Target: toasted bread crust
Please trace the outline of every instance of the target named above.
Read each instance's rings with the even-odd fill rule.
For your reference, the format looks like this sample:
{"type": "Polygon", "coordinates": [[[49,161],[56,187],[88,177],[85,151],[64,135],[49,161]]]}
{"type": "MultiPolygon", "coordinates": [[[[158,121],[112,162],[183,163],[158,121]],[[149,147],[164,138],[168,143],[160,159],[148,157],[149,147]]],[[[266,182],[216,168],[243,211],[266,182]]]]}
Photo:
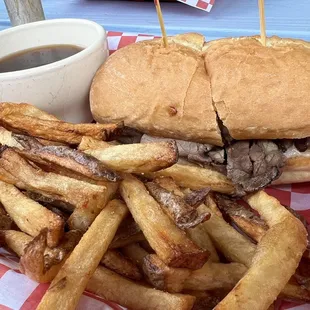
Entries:
{"type": "Polygon", "coordinates": [[[93,81],[90,94],[91,109],[94,117],[98,122],[117,121],[124,121],[125,125],[133,127],[149,134],[186,140],[222,145],[221,135],[216,119],[216,114],[212,105],[210,81],[205,69],[201,51],[204,41],[203,36],[196,34],[176,36],[170,40],[168,48],[162,47],[161,40],[146,41],[130,45],[114,53],[98,71],[93,81]]]}
{"type": "Polygon", "coordinates": [[[310,136],[310,124],[309,120],[310,110],[310,43],[301,40],[283,39],[276,37],[268,38],[266,48],[261,44],[258,37],[244,37],[219,40],[207,43],[204,48],[205,54],[205,64],[211,79],[212,96],[217,112],[233,138],[240,140],[247,139],[269,139],[302,138],[310,136]]]}

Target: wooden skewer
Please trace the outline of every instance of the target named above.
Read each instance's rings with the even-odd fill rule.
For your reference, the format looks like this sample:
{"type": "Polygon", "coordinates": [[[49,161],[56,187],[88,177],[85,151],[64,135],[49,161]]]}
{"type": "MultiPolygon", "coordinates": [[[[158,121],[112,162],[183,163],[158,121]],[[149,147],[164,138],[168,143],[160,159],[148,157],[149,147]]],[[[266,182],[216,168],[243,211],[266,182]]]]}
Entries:
{"type": "Polygon", "coordinates": [[[156,9],[158,17],[158,18],[160,25],[163,39],[164,47],[167,47],[168,45],[167,35],[166,32],[163,18],[161,9],[160,2],[159,0],[154,0],[154,2],[156,9]]]}
{"type": "Polygon", "coordinates": [[[27,23],[43,20],[45,19],[44,12],[42,6],[41,0],[4,0],[12,26],[15,26],[27,23]]]}
{"type": "Polygon", "coordinates": [[[264,0],[258,0],[259,4],[260,22],[260,26],[261,42],[265,47],[266,45],[266,28],[265,17],[264,0]]]}

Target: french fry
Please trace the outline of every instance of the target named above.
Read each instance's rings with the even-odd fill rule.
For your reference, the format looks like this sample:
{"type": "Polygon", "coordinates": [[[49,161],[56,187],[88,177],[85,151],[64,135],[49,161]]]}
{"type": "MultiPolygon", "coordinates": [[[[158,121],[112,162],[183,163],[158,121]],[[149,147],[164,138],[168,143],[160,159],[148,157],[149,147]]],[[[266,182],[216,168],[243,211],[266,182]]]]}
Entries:
{"type": "Polygon", "coordinates": [[[93,150],[98,150],[107,148],[111,146],[111,144],[104,141],[98,140],[88,136],[83,136],[79,145],[78,146],[78,150],[82,151],[93,150]]]}
{"type": "Polygon", "coordinates": [[[115,250],[108,250],[104,255],[102,259],[101,260],[101,264],[102,264],[109,269],[123,276],[124,276],[133,280],[139,280],[143,277],[142,276],[139,270],[135,264],[119,252],[115,250]]]}
{"type": "Polygon", "coordinates": [[[110,245],[110,249],[116,248],[120,248],[124,246],[128,245],[132,243],[139,242],[145,240],[145,238],[142,232],[140,227],[138,225],[134,220],[131,215],[127,217],[126,217],[119,227],[117,232],[113,240],[110,245]]]}
{"type": "Polygon", "coordinates": [[[217,204],[221,211],[223,211],[228,218],[235,224],[246,234],[254,240],[254,241],[259,242],[264,235],[268,229],[268,226],[264,220],[262,219],[251,210],[241,205],[234,201],[229,198],[222,195],[216,195],[217,204]]]}
{"type": "Polygon", "coordinates": [[[143,173],[157,171],[169,167],[177,162],[178,158],[178,150],[175,141],[170,141],[168,142],[163,142],[140,144],[132,144],[111,146],[108,143],[106,148],[100,149],[90,149],[84,150],[85,153],[91,155],[99,160],[107,167],[113,170],[130,173],[143,173]]]}
{"type": "Polygon", "coordinates": [[[195,297],[188,295],[175,295],[164,292],[130,281],[111,271],[103,267],[98,267],[93,276],[87,284],[87,290],[88,290],[104,298],[115,302],[127,308],[138,310],[156,310],[160,309],[171,310],[191,310],[195,300],[195,297]]]}
{"type": "Polygon", "coordinates": [[[252,260],[252,264],[245,276],[241,279],[233,290],[219,303],[215,309],[219,310],[226,309],[244,309],[263,310],[268,308],[274,301],[280,293],[294,273],[298,265],[307,244],[307,235],[306,230],[302,223],[293,215],[288,211],[274,198],[261,191],[249,197],[247,201],[252,208],[259,212],[262,217],[270,227],[258,245],[256,253],[252,260]],[[265,281],[267,277],[270,281],[265,281]]]}
{"type": "MultiPolygon", "coordinates": [[[[209,208],[202,204],[198,209],[199,213],[208,210],[211,214],[211,218],[207,221],[201,224],[208,233],[217,249],[224,254],[225,257],[231,262],[237,262],[246,265],[247,267],[251,266],[252,261],[256,248],[256,246],[248,239],[242,235],[238,232],[232,227],[221,217],[216,214],[209,208]]],[[[214,204],[216,208],[215,203],[209,195],[207,201],[207,205],[214,204]]]]}
{"type": "Polygon", "coordinates": [[[183,197],[185,196],[181,189],[180,188],[171,177],[158,177],[153,180],[154,182],[162,187],[178,196],[183,197]]]}
{"type": "Polygon", "coordinates": [[[40,303],[37,309],[60,309],[64,310],[75,309],[82,294],[89,280],[90,279],[113,238],[120,223],[126,215],[128,211],[127,207],[119,200],[113,200],[103,209],[89,228],[62,267],[52,282],[49,288],[40,303]]]}
{"type": "MultiPolygon", "coordinates": [[[[203,225],[199,225],[197,226],[186,230],[187,235],[200,247],[210,252],[209,261],[219,262],[219,258],[216,250],[209,236],[207,231],[203,225]]],[[[175,195],[182,198],[186,197],[179,186],[176,184],[172,178],[165,177],[161,178],[158,178],[153,181],[158,184],[165,189],[171,192],[175,195]]],[[[203,188],[203,196],[207,192],[203,188]]],[[[188,195],[193,195],[191,191],[188,195]]],[[[192,200],[198,201],[193,197],[192,200]]],[[[205,214],[207,213],[202,213],[205,214]]]]}
{"type": "Polygon", "coordinates": [[[21,230],[34,237],[38,235],[42,229],[46,228],[48,229],[47,238],[47,243],[49,247],[56,247],[64,231],[64,222],[62,218],[54,213],[45,208],[38,203],[30,199],[24,195],[16,188],[12,185],[0,181],[0,201],[3,205],[6,211],[21,230]]]}
{"type": "Polygon", "coordinates": [[[114,195],[117,190],[119,185],[118,183],[107,182],[100,184],[105,184],[104,189],[105,187],[105,194],[95,199],[94,203],[90,203],[85,205],[79,205],[73,212],[70,216],[67,222],[70,229],[77,229],[85,232],[108,202],[114,195]]]}
{"type": "MultiPolygon", "coordinates": [[[[0,144],[4,145],[22,150],[23,148],[23,146],[18,142],[17,135],[8,130],[7,130],[3,127],[0,126],[0,144]]],[[[66,144],[58,142],[37,138],[37,141],[43,145],[66,145],[66,144]]]]}
{"type": "Polygon", "coordinates": [[[133,243],[125,246],[121,249],[124,254],[129,258],[137,265],[141,268],[142,268],[144,260],[144,259],[149,253],[145,250],[138,244],[137,243],[133,243]]]}
{"type": "Polygon", "coordinates": [[[9,216],[6,212],[2,207],[0,204],[0,231],[3,230],[7,230],[11,229],[11,227],[13,223],[12,219],[9,216]]]}
{"type": "Polygon", "coordinates": [[[21,104],[6,102],[1,102],[0,111],[0,115],[3,116],[12,114],[16,114],[28,116],[33,117],[44,120],[59,121],[59,119],[52,115],[45,112],[30,104],[24,103],[19,103],[21,104]]]}
{"type": "MultiPolygon", "coordinates": [[[[256,247],[250,241],[245,238],[225,222],[213,199],[209,196],[207,200],[208,209],[214,217],[207,222],[204,223],[191,230],[201,229],[205,229],[211,233],[215,239],[214,241],[216,245],[226,256],[230,260],[248,264],[249,267],[255,253],[256,247]]],[[[285,296],[285,291],[289,291],[290,293],[287,298],[299,301],[306,300],[310,295],[298,285],[291,285],[290,289],[285,288],[283,291],[283,296],[285,296]]],[[[164,178],[158,180],[164,180],[161,185],[169,185],[170,189],[179,190],[173,183],[172,181],[164,178]]],[[[208,247],[211,252],[210,260],[212,260],[212,248],[208,247]]],[[[193,239],[199,246],[203,247],[197,240],[193,239]]],[[[190,229],[186,231],[189,233],[190,229]]],[[[204,209],[204,206],[200,207],[204,209]]]]}
{"type": "Polygon", "coordinates": [[[203,225],[198,225],[198,226],[186,230],[187,235],[189,236],[191,240],[201,248],[209,251],[210,255],[209,260],[213,262],[219,262],[219,257],[217,253],[216,249],[212,241],[209,236],[208,232],[207,231],[203,225]]]}
{"type": "MultiPolygon", "coordinates": [[[[54,213],[58,215],[63,219],[65,220],[63,221],[67,221],[69,217],[69,214],[66,212],[64,212],[56,207],[52,205],[48,204],[42,204],[43,206],[54,213]]],[[[24,194],[30,198],[27,194],[28,193],[23,192],[24,194]]]]}
{"type": "Polygon", "coordinates": [[[87,207],[92,209],[96,209],[101,204],[101,200],[106,196],[107,191],[106,187],[93,184],[73,179],[53,173],[49,173],[33,167],[24,159],[13,150],[10,148],[3,148],[1,154],[0,163],[0,167],[5,170],[8,175],[13,177],[8,177],[4,174],[0,176],[0,179],[10,183],[13,182],[18,188],[33,191],[55,199],[63,201],[76,207],[81,206],[87,207]]]}
{"type": "Polygon", "coordinates": [[[151,254],[144,257],[143,270],[148,280],[155,288],[173,293],[177,293],[186,290],[199,290],[203,291],[207,290],[226,289],[232,289],[236,283],[240,280],[247,270],[247,269],[243,264],[235,263],[231,263],[227,264],[208,262],[200,269],[192,271],[188,269],[180,268],[171,268],[166,265],[155,255],[151,254]]]}
{"type": "Polygon", "coordinates": [[[39,141],[34,138],[22,135],[15,135],[15,139],[23,146],[22,150],[15,149],[20,155],[42,166],[52,170],[54,173],[59,171],[65,176],[66,171],[70,171],[72,175],[74,173],[79,176],[83,176],[98,181],[106,181],[115,182],[120,180],[120,176],[108,169],[97,159],[80,151],[72,149],[68,146],[42,145],[39,141]]]}
{"type": "Polygon", "coordinates": [[[5,145],[11,147],[15,147],[19,149],[20,149],[24,148],[20,144],[14,137],[12,132],[7,130],[3,127],[0,126],[0,144],[5,145]]]}
{"type": "Polygon", "coordinates": [[[100,140],[109,140],[114,134],[118,134],[123,125],[121,124],[73,124],[64,122],[32,106],[25,104],[1,103],[0,110],[0,125],[11,131],[49,140],[71,144],[79,144],[83,136],[90,136],[100,140]]]}
{"type": "Polygon", "coordinates": [[[145,240],[145,237],[143,233],[141,232],[139,232],[132,235],[130,235],[127,237],[124,236],[123,238],[116,239],[111,243],[110,248],[113,249],[121,248],[128,245],[145,240]]]}
{"type": "MultiPolygon", "coordinates": [[[[256,246],[240,234],[224,221],[222,217],[218,215],[219,210],[210,195],[207,199],[208,210],[212,213],[211,219],[207,222],[201,225],[206,227],[210,234],[214,238],[213,240],[218,249],[230,260],[242,263],[251,267],[251,263],[256,251],[256,246]],[[208,228],[206,224],[210,225],[208,228]]],[[[309,301],[310,294],[303,289],[297,285],[288,284],[281,293],[285,297],[287,292],[287,298],[297,301],[309,301]]]]}
{"type": "Polygon", "coordinates": [[[221,298],[212,294],[210,293],[212,292],[201,291],[187,290],[183,292],[183,293],[191,295],[196,297],[196,299],[193,307],[192,310],[213,310],[216,305],[220,302],[221,298]]]}
{"type": "Polygon", "coordinates": [[[162,209],[166,212],[179,228],[185,230],[185,229],[194,227],[210,218],[210,212],[205,212],[199,215],[195,207],[193,207],[187,204],[182,197],[180,197],[162,187],[154,182],[149,182],[145,184],[145,185],[149,192],[160,205],[164,208],[162,209]]]}
{"type": "Polygon", "coordinates": [[[46,242],[47,231],[45,228],[41,233],[28,243],[24,250],[20,260],[20,271],[30,278],[40,283],[47,283],[53,280],[57,274],[67,258],[69,254],[73,249],[79,241],[82,235],[79,231],[71,231],[65,234],[64,239],[60,245],[57,248],[49,249],[48,250],[46,242]]]}
{"type": "Polygon", "coordinates": [[[186,164],[182,164],[178,163],[168,168],[156,172],[144,174],[145,176],[152,179],[156,177],[172,177],[175,182],[180,186],[189,188],[195,190],[206,188],[210,188],[214,191],[223,193],[230,194],[234,193],[234,187],[230,180],[225,176],[218,172],[208,168],[202,168],[197,166],[186,164]]]}
{"type": "Polygon", "coordinates": [[[24,250],[30,241],[31,242],[34,238],[20,231],[10,230],[4,230],[0,232],[0,234],[3,238],[7,247],[17,254],[20,258],[24,253],[24,250]]]}
{"type": "Polygon", "coordinates": [[[157,254],[168,266],[193,269],[200,269],[207,260],[209,255],[207,251],[201,249],[190,240],[183,231],[176,227],[170,219],[164,212],[158,204],[148,193],[143,183],[133,176],[126,175],[120,185],[120,192],[127,205],[130,210],[133,217],[143,232],[151,246],[157,254]]]}
{"type": "Polygon", "coordinates": [[[144,274],[145,274],[148,281],[156,288],[165,291],[173,293],[177,293],[182,291],[184,287],[185,280],[191,275],[191,270],[183,268],[174,268],[168,267],[156,254],[152,254],[148,255],[144,258],[143,267],[144,274]]]}
{"type": "Polygon", "coordinates": [[[205,291],[205,290],[228,289],[232,289],[247,271],[247,267],[242,264],[238,263],[231,263],[227,264],[219,263],[207,262],[201,269],[193,271],[190,276],[186,279],[184,284],[184,288],[188,290],[200,290],[205,291]]]}
{"type": "MultiPolygon", "coordinates": [[[[67,202],[60,200],[58,200],[55,196],[55,198],[51,196],[46,196],[43,194],[38,193],[27,190],[23,192],[26,196],[33,200],[38,202],[44,205],[44,206],[49,205],[53,206],[59,209],[64,212],[71,214],[75,208],[75,206],[67,202]]],[[[1,167],[0,169],[0,174],[1,172],[1,167]]]]}
{"type": "Polygon", "coordinates": [[[193,190],[184,197],[185,202],[189,204],[190,206],[198,208],[197,207],[204,202],[210,190],[209,188],[203,188],[199,190],[193,190]]]}
{"type": "Polygon", "coordinates": [[[82,237],[83,233],[81,231],[77,230],[71,230],[67,232],[66,232],[63,237],[59,245],[55,248],[46,248],[44,254],[45,268],[49,268],[49,267],[57,264],[61,261],[63,261],[67,254],[69,254],[74,248],[78,243],[82,237]]]}

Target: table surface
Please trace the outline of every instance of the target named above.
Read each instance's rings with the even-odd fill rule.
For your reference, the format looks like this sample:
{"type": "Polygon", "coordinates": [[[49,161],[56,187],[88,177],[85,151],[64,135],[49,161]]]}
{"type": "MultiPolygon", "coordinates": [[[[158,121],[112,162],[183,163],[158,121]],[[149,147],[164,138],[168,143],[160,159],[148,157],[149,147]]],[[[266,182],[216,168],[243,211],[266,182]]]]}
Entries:
{"type": "MultiPolygon", "coordinates": [[[[259,25],[257,0],[237,0],[231,1],[217,0],[210,14],[180,3],[161,3],[168,35],[173,35],[179,33],[193,31],[203,33],[207,40],[212,39],[231,36],[253,35],[259,33],[259,25]]],[[[159,35],[160,30],[153,2],[146,3],[129,1],[81,0],[42,0],[46,18],[86,18],[97,22],[102,25],[108,30],[159,35]]],[[[287,37],[298,38],[310,41],[310,0],[265,0],[265,6],[267,34],[287,37]]],[[[0,30],[11,27],[3,1],[0,1],[0,30]]]]}

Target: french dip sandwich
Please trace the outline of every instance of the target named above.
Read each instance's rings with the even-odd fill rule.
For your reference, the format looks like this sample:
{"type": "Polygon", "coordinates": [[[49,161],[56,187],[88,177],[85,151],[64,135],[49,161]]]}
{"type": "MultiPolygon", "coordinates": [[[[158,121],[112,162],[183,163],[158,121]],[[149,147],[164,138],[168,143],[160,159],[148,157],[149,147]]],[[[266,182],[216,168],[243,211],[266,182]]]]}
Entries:
{"type": "Polygon", "coordinates": [[[261,44],[259,37],[249,37],[222,39],[205,43],[204,36],[197,34],[184,34],[169,38],[168,48],[163,47],[161,39],[139,42],[116,51],[99,70],[94,78],[90,93],[91,109],[95,120],[99,122],[115,122],[124,121],[125,125],[143,133],[141,142],[163,139],[177,139],[179,155],[190,162],[218,170],[227,175],[237,187],[237,192],[241,195],[265,187],[271,183],[280,184],[310,181],[310,43],[301,40],[283,39],[276,37],[267,38],[266,47],[261,44]]]}

